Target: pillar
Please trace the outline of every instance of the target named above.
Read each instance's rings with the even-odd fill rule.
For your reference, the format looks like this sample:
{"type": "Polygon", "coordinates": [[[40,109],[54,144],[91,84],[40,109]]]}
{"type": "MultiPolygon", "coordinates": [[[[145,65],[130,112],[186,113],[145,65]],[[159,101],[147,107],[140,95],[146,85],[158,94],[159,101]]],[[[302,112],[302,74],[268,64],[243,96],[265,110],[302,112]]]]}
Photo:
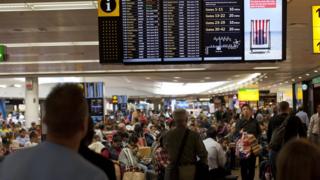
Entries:
{"type": "Polygon", "coordinates": [[[26,127],[30,127],[32,122],[37,122],[35,123],[40,124],[39,114],[39,110],[38,83],[38,77],[26,77],[25,90],[25,113],[26,127]]]}

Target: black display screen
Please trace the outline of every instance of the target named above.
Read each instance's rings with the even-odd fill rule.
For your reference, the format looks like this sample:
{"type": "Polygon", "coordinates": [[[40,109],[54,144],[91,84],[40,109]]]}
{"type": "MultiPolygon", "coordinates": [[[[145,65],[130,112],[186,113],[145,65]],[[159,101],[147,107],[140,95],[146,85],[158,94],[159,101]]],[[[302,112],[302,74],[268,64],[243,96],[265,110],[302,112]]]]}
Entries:
{"type": "Polygon", "coordinates": [[[201,52],[201,43],[200,45],[201,37],[201,18],[200,13],[201,1],[191,0],[163,0],[162,4],[163,6],[163,47],[164,51],[163,55],[164,61],[174,62],[179,61],[202,61],[201,52]]]}
{"type": "MultiPolygon", "coordinates": [[[[286,0],[239,0],[116,0],[117,6],[120,12],[118,17],[108,17],[108,13],[103,17],[99,17],[99,21],[100,59],[101,63],[121,63],[130,64],[141,63],[145,64],[156,63],[190,63],[213,62],[225,62],[262,61],[269,60],[276,61],[285,59],[286,37],[286,0]],[[112,22],[117,22],[117,25],[111,26],[112,22]]],[[[98,6],[103,6],[103,0],[98,6]]]]}
{"type": "Polygon", "coordinates": [[[204,0],[204,20],[205,24],[204,33],[204,61],[214,61],[237,60],[243,60],[243,31],[241,27],[243,15],[242,10],[242,1],[234,0],[204,0]]]}

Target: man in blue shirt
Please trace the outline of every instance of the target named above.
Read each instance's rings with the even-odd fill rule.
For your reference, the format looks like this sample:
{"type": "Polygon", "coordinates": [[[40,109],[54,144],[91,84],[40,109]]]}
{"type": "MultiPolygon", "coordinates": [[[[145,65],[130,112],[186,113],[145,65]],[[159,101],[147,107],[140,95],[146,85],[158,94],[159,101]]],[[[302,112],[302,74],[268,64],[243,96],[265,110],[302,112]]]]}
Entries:
{"type": "Polygon", "coordinates": [[[47,137],[47,141],[42,143],[38,146],[19,151],[8,156],[4,160],[0,165],[0,179],[3,180],[55,180],[68,180],[72,179],[79,180],[107,180],[108,178],[104,173],[104,172],[93,165],[83,158],[77,153],[80,145],[80,141],[84,138],[87,132],[89,115],[88,110],[88,106],[83,94],[83,90],[78,84],[62,84],[55,87],[47,97],[45,105],[45,115],[43,121],[47,126],[48,130],[47,137]]]}

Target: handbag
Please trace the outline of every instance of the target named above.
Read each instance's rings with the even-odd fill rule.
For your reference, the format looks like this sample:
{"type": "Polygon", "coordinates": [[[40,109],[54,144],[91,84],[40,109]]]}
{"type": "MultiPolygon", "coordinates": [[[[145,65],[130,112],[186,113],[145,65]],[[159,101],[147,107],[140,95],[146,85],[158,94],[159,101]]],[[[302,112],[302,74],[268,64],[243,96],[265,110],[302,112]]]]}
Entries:
{"type": "Polygon", "coordinates": [[[129,164],[132,166],[127,166],[123,175],[123,180],[145,180],[145,174],[139,170],[140,169],[134,167],[134,161],[131,155],[131,154],[128,149],[123,149],[124,152],[129,162],[129,164]]]}

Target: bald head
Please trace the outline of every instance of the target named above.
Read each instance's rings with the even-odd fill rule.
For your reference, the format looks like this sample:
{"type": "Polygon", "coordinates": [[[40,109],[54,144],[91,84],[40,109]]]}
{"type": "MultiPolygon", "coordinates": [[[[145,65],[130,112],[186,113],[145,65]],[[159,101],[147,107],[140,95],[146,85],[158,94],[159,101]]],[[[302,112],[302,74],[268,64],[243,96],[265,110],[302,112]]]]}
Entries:
{"type": "Polygon", "coordinates": [[[185,127],[187,126],[188,114],[186,110],[184,109],[178,109],[174,111],[173,116],[175,122],[177,127],[185,127]]]}

